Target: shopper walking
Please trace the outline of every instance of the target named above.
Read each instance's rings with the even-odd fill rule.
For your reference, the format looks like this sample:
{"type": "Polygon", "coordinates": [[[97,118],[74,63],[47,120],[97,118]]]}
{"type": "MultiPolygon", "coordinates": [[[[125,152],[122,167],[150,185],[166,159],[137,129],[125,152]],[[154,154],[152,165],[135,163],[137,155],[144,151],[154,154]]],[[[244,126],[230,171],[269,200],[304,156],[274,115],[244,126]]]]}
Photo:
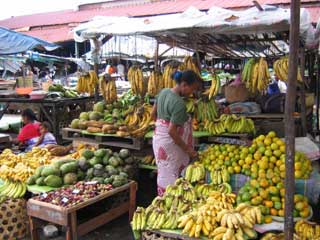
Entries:
{"type": "Polygon", "coordinates": [[[162,196],[167,185],[174,183],[179,176],[181,172],[188,164],[191,158],[196,158],[197,154],[193,147],[192,127],[191,118],[187,113],[185,104],[183,98],[189,96],[197,89],[199,82],[199,77],[194,71],[187,71],[183,72],[176,72],[173,77],[177,84],[173,89],[163,89],[159,94],[156,99],[153,110],[153,116],[156,121],[156,127],[153,139],[153,148],[157,166],[158,172],[157,184],[158,188],[158,195],[162,196]]]}

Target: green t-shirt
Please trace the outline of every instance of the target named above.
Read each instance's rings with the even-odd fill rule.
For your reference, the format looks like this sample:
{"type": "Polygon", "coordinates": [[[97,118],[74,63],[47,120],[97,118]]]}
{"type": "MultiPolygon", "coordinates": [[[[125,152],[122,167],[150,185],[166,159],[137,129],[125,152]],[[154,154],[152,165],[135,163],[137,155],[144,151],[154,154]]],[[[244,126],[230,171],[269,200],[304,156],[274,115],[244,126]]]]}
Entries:
{"type": "Polygon", "coordinates": [[[157,117],[160,119],[166,120],[178,125],[183,125],[188,119],[188,117],[185,104],[183,100],[180,96],[175,93],[170,90],[172,89],[163,89],[156,98],[157,110],[157,117]]]}

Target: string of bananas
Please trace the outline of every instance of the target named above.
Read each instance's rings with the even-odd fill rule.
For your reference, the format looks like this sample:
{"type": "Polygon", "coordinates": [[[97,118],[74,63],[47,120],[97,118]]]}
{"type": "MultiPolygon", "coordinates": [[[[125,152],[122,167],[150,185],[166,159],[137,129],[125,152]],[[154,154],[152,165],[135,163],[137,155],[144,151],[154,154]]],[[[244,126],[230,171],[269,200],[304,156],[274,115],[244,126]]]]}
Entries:
{"type": "Polygon", "coordinates": [[[91,70],[88,74],[82,75],[79,78],[77,84],[76,90],[80,93],[88,93],[91,95],[95,94],[94,93],[96,84],[99,84],[99,80],[97,74],[94,72],[96,71],[91,70]]]}
{"type": "Polygon", "coordinates": [[[141,161],[141,163],[149,165],[155,165],[156,163],[155,164],[155,159],[153,155],[148,155],[144,157],[141,161]]]}
{"type": "Polygon", "coordinates": [[[183,67],[184,69],[182,70],[190,70],[194,71],[197,74],[199,75],[197,76],[201,76],[199,68],[197,67],[193,60],[191,56],[186,56],[184,59],[183,67]]]}
{"type": "Polygon", "coordinates": [[[221,84],[221,82],[219,76],[216,74],[212,74],[212,77],[211,84],[210,88],[205,91],[204,94],[205,95],[207,95],[209,100],[211,100],[211,98],[217,95],[219,91],[221,84]]]}
{"type": "Polygon", "coordinates": [[[172,77],[172,76],[177,69],[176,67],[171,64],[169,64],[165,66],[163,74],[163,88],[173,88],[176,84],[176,83],[172,77]]]}
{"type": "Polygon", "coordinates": [[[117,100],[117,92],[115,80],[112,79],[106,80],[104,75],[100,79],[100,91],[101,91],[104,98],[107,104],[113,103],[113,102],[117,100]]]}
{"type": "MultiPolygon", "coordinates": [[[[288,78],[288,74],[289,66],[288,56],[285,56],[275,61],[273,65],[273,69],[277,77],[281,80],[287,82],[288,78]]],[[[297,79],[298,81],[302,81],[301,72],[300,74],[300,70],[298,67],[298,74],[297,79]]]]}
{"type": "Polygon", "coordinates": [[[218,135],[226,133],[251,133],[255,134],[255,128],[254,123],[252,119],[249,119],[243,116],[237,117],[236,115],[232,114],[231,115],[227,114],[222,114],[219,119],[216,119],[212,121],[205,121],[204,128],[207,131],[214,135],[218,135]]]}
{"type": "Polygon", "coordinates": [[[230,185],[231,184],[225,183],[227,182],[216,185],[212,183],[208,184],[203,182],[198,182],[194,187],[195,191],[197,195],[197,198],[205,198],[209,197],[209,194],[214,191],[218,191],[222,193],[231,193],[232,189],[230,185]]]}
{"type": "Polygon", "coordinates": [[[211,121],[215,120],[218,116],[218,109],[214,99],[207,101],[200,99],[196,104],[196,118],[199,123],[207,121],[211,121]]]}
{"type": "Polygon", "coordinates": [[[298,237],[302,238],[300,239],[311,240],[316,239],[320,239],[320,225],[304,220],[299,220],[295,225],[295,231],[298,237]]]}
{"type": "Polygon", "coordinates": [[[24,154],[15,155],[10,149],[5,149],[0,155],[0,178],[4,180],[26,182],[29,177],[33,174],[36,168],[42,165],[50,164],[52,157],[50,153],[46,148],[42,148],[34,147],[32,150],[24,154]]]}
{"type": "Polygon", "coordinates": [[[27,188],[26,184],[21,182],[14,182],[7,180],[0,186],[0,196],[4,197],[15,198],[20,198],[24,196],[26,192],[27,188]]]}
{"type": "Polygon", "coordinates": [[[248,60],[244,66],[242,73],[242,79],[246,84],[246,88],[253,93],[257,91],[262,92],[266,91],[267,88],[270,80],[270,75],[267,62],[266,62],[265,58],[261,58],[257,59],[252,58],[248,60]]]}
{"type": "Polygon", "coordinates": [[[133,66],[129,68],[128,73],[128,79],[131,85],[131,88],[132,92],[134,95],[143,96],[145,91],[143,74],[141,70],[138,66],[133,66]]]}
{"type": "Polygon", "coordinates": [[[162,76],[160,72],[158,72],[152,71],[148,81],[148,86],[147,93],[151,96],[155,97],[163,88],[163,80],[162,76]]]}
{"type": "Polygon", "coordinates": [[[204,165],[201,164],[197,162],[196,162],[193,164],[188,165],[187,169],[186,170],[184,178],[191,183],[197,182],[203,180],[204,180],[205,176],[205,170],[204,165]]]}
{"type": "Polygon", "coordinates": [[[230,175],[227,169],[225,168],[219,168],[221,169],[216,169],[210,172],[211,182],[215,185],[219,185],[223,183],[226,183],[230,182],[230,175]]]}
{"type": "Polygon", "coordinates": [[[128,126],[128,131],[129,129],[130,136],[139,138],[144,136],[152,123],[151,114],[152,110],[152,106],[150,104],[144,103],[141,107],[135,108],[137,109],[128,114],[125,120],[126,125],[128,126]]]}

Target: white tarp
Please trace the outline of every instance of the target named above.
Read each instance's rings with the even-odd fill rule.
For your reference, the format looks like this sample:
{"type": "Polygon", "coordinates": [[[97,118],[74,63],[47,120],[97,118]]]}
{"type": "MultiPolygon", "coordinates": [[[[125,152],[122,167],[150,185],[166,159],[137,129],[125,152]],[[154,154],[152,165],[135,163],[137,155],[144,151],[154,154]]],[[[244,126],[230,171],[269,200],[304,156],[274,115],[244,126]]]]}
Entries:
{"type": "MultiPolygon", "coordinates": [[[[83,41],[101,35],[148,35],[152,36],[155,33],[169,34],[174,31],[176,35],[180,31],[183,36],[183,30],[199,31],[197,33],[224,34],[253,34],[264,33],[269,31],[275,32],[280,31],[289,30],[290,16],[290,10],[267,5],[263,5],[264,11],[259,11],[256,7],[241,11],[234,11],[216,7],[211,8],[207,13],[202,12],[195,8],[191,7],[183,13],[150,17],[135,18],[119,17],[97,17],[88,23],[82,24],[74,29],[74,37],[76,41],[83,41]]],[[[301,16],[300,29],[301,35],[307,36],[307,31],[309,31],[311,24],[309,11],[301,8],[301,16]]]]}

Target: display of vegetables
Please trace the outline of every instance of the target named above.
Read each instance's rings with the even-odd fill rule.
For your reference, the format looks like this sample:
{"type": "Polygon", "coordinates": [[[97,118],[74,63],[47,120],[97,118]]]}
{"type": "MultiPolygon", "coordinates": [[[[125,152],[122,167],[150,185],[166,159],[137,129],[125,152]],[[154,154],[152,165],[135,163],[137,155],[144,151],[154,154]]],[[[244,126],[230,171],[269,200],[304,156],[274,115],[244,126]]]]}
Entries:
{"type": "MultiPolygon", "coordinates": [[[[60,84],[54,84],[48,87],[50,88],[48,89],[49,93],[56,93],[57,95],[57,97],[74,98],[79,97],[79,95],[77,91],[70,89],[67,88],[60,84]]],[[[49,94],[50,97],[54,97],[54,94],[49,94]]]]}
{"type": "Polygon", "coordinates": [[[49,203],[63,207],[68,208],[95,197],[99,195],[112,189],[112,185],[108,184],[103,184],[95,182],[83,182],[81,181],[69,186],[63,187],[53,191],[47,193],[41,194],[33,198],[34,199],[40,201],[49,203]]]}
{"type": "Polygon", "coordinates": [[[132,178],[135,172],[135,163],[134,159],[130,154],[129,150],[123,149],[118,152],[113,152],[109,149],[99,149],[95,151],[87,150],[82,151],[82,157],[77,160],[71,159],[63,159],[55,161],[50,165],[41,166],[36,169],[34,175],[30,176],[27,182],[28,185],[50,186],[48,187],[58,188],[64,185],[71,185],[83,180],[88,181],[95,181],[101,183],[111,184],[115,187],[118,187],[128,182],[128,178],[132,178]]]}

